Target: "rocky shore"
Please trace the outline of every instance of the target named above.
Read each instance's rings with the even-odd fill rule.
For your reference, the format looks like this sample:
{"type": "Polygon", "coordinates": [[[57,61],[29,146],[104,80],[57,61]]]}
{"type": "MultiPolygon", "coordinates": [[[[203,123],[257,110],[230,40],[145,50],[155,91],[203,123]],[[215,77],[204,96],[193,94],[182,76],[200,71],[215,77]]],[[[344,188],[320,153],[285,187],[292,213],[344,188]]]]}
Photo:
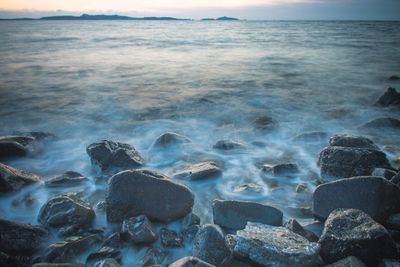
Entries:
{"type": "MultiPolygon", "coordinates": [[[[221,162],[207,160],[184,167],[169,176],[147,168],[145,157],[131,145],[114,140],[100,140],[89,145],[86,150],[94,169],[98,170],[101,175],[96,181],[72,170],[56,176],[48,178],[0,163],[0,193],[2,198],[8,198],[36,184],[47,188],[61,188],[67,191],[50,197],[41,207],[37,215],[38,226],[0,219],[0,266],[71,267],[85,266],[106,267],[128,266],[124,261],[124,254],[131,248],[145,248],[145,253],[141,255],[135,266],[169,266],[173,267],[210,266],[400,266],[400,184],[399,159],[389,155],[369,135],[383,130],[400,134],[400,120],[385,117],[372,120],[358,127],[366,136],[341,133],[330,136],[323,132],[304,133],[293,137],[290,142],[300,143],[306,147],[330,140],[326,147],[321,150],[317,164],[320,172],[312,182],[316,190],[305,183],[298,183],[296,193],[310,198],[312,206],[302,212],[315,220],[307,223],[301,223],[277,207],[262,203],[232,199],[213,199],[209,208],[213,215],[213,223],[202,223],[201,218],[193,210],[196,200],[196,191],[183,181],[198,183],[221,176],[226,170],[221,162]],[[88,196],[84,191],[75,189],[84,185],[102,182],[106,182],[106,191],[88,196]],[[185,249],[190,253],[173,262],[168,262],[168,254],[171,249],[185,249]],[[98,214],[105,214],[108,223],[103,229],[95,224],[98,214]]],[[[46,132],[16,132],[0,138],[0,160],[12,164],[13,160],[41,152],[47,142],[56,142],[56,136],[46,132]]],[[[304,167],[292,162],[272,163],[258,164],[260,174],[272,188],[278,178],[292,179],[305,173],[304,167]]],[[[190,138],[174,132],[167,132],[155,139],[149,149],[153,154],[162,153],[166,149],[178,150],[192,143],[190,138]]],[[[236,140],[220,140],[211,148],[219,153],[236,155],[252,146],[236,140]]],[[[379,108],[400,107],[400,94],[393,88],[388,88],[375,104],[379,108]]],[[[254,121],[254,131],[270,132],[279,127],[279,123],[272,118],[264,116],[254,121]]],[[[263,190],[254,184],[244,184],[234,190],[263,190]]],[[[27,193],[20,202],[29,207],[35,200],[27,193]]]]}

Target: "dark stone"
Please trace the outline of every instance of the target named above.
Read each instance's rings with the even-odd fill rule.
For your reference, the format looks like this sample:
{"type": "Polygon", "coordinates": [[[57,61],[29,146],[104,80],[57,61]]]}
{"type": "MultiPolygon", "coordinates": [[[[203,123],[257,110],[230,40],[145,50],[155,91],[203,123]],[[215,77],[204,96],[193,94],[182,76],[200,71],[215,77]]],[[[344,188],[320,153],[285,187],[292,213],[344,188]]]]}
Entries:
{"type": "Polygon", "coordinates": [[[330,146],[351,147],[362,148],[378,150],[380,149],[375,145],[373,141],[365,137],[361,136],[356,136],[348,134],[336,134],[330,138],[329,143],[330,146]]]}
{"type": "Polygon", "coordinates": [[[1,251],[0,252],[0,266],[4,266],[6,267],[11,266],[26,267],[30,267],[31,265],[31,258],[27,256],[15,255],[10,255],[1,251]]]}
{"type": "Polygon", "coordinates": [[[352,256],[349,256],[336,262],[328,265],[325,266],[327,267],[366,267],[366,266],[361,260],[356,257],[352,256]]]}
{"type": "Polygon", "coordinates": [[[23,224],[11,221],[0,219],[0,251],[4,252],[4,253],[13,255],[14,254],[19,256],[23,255],[28,256],[32,255],[34,251],[41,247],[41,244],[50,236],[49,231],[45,227],[39,226],[35,226],[28,224],[23,224]]]}
{"type": "Polygon", "coordinates": [[[48,187],[64,187],[75,186],[83,184],[83,183],[88,181],[88,178],[84,177],[82,174],[72,171],[67,171],[66,173],[52,177],[45,181],[45,185],[48,187]]]}
{"type": "Polygon", "coordinates": [[[254,262],[266,266],[320,266],[319,247],[318,243],[309,242],[307,239],[283,227],[277,227],[256,223],[249,222],[244,230],[237,231],[237,243],[234,249],[235,255],[249,259],[254,262]]]}
{"type": "Polygon", "coordinates": [[[377,106],[386,107],[392,105],[400,105],[400,93],[397,92],[395,88],[389,87],[385,92],[383,95],[381,95],[375,104],[377,106]]]}
{"type": "Polygon", "coordinates": [[[221,169],[213,162],[203,162],[201,163],[195,164],[186,169],[175,174],[174,175],[173,177],[177,179],[199,180],[203,180],[203,179],[215,177],[221,175],[222,173],[221,169]]]}
{"type": "Polygon", "coordinates": [[[111,258],[107,258],[92,265],[92,267],[119,267],[121,266],[115,259],[111,258]]]}
{"type": "Polygon", "coordinates": [[[313,194],[313,212],[315,217],[323,220],[328,217],[333,210],[339,208],[350,208],[359,209],[367,213],[378,222],[384,223],[391,214],[400,212],[400,188],[385,179],[381,177],[355,177],[353,178],[343,179],[320,185],[316,188],[313,194]]]}
{"type": "Polygon", "coordinates": [[[15,131],[13,134],[20,136],[24,136],[33,137],[36,141],[40,141],[46,139],[53,139],[53,140],[57,138],[55,134],[49,132],[39,131],[15,131]]]}
{"type": "Polygon", "coordinates": [[[284,163],[282,164],[272,164],[274,165],[268,164],[264,164],[262,170],[266,173],[273,177],[293,177],[300,174],[300,171],[297,165],[292,163],[284,163]]]}
{"type": "Polygon", "coordinates": [[[110,171],[113,169],[127,169],[140,167],[144,165],[144,161],[140,153],[136,151],[134,147],[126,143],[116,142],[109,140],[104,140],[93,143],[87,147],[87,152],[91,159],[92,164],[100,167],[102,171],[110,171]]]}
{"type": "Polygon", "coordinates": [[[208,224],[204,224],[200,229],[196,235],[194,241],[192,251],[192,255],[200,259],[216,266],[220,264],[223,260],[225,258],[230,255],[230,249],[226,246],[224,234],[220,227],[216,225],[208,224]]]}
{"type": "Polygon", "coordinates": [[[364,124],[359,127],[361,129],[371,130],[376,131],[383,131],[381,130],[390,131],[396,131],[396,132],[400,130],[400,121],[394,118],[388,117],[384,117],[382,118],[378,118],[364,124]]]}
{"type": "Polygon", "coordinates": [[[276,129],[279,125],[279,123],[271,117],[267,116],[263,116],[256,118],[253,123],[256,129],[262,130],[265,131],[271,131],[276,129]]]}
{"type": "Polygon", "coordinates": [[[295,136],[290,139],[294,142],[299,143],[315,144],[314,143],[320,144],[318,143],[326,143],[328,138],[328,133],[324,132],[307,132],[295,136]]]}
{"type": "Polygon", "coordinates": [[[384,227],[376,222],[367,214],[360,210],[354,209],[335,209],[329,216],[325,223],[324,230],[320,238],[319,243],[321,246],[321,255],[326,263],[332,263],[348,256],[355,256],[368,263],[377,263],[382,259],[387,257],[389,258],[396,257],[397,253],[396,245],[390,235],[384,227]]]}
{"type": "Polygon", "coordinates": [[[193,213],[190,213],[184,217],[181,224],[182,228],[186,228],[193,225],[200,225],[200,220],[199,216],[193,213]]]}
{"type": "Polygon", "coordinates": [[[199,231],[200,227],[199,225],[192,225],[188,227],[183,229],[181,232],[185,240],[192,241],[197,233],[199,231]]]}
{"type": "Polygon", "coordinates": [[[400,186],[400,173],[399,171],[396,175],[391,178],[390,182],[393,182],[391,183],[398,185],[396,186],[400,186]]]}
{"type": "Polygon", "coordinates": [[[167,148],[172,146],[181,144],[190,143],[191,141],[190,139],[182,135],[172,132],[166,132],[162,134],[153,142],[153,143],[150,148],[151,149],[167,148]]]}
{"type": "Polygon", "coordinates": [[[85,202],[78,197],[77,193],[64,193],[51,198],[40,209],[38,217],[38,221],[42,224],[48,226],[53,226],[58,227],[62,226],[79,225],[87,225],[91,223],[95,217],[95,213],[88,203],[85,202]]]}
{"type": "Polygon", "coordinates": [[[231,255],[223,260],[219,267],[261,267],[264,266],[250,261],[246,259],[239,259],[233,255],[231,255]]]}
{"type": "Polygon", "coordinates": [[[121,261],[121,254],[120,250],[115,248],[109,247],[101,247],[99,250],[93,253],[89,254],[86,260],[86,264],[95,263],[93,262],[104,260],[108,258],[112,258],[116,260],[116,261],[120,263],[121,261]]]}
{"type": "Polygon", "coordinates": [[[230,150],[245,149],[248,147],[244,144],[234,140],[219,140],[213,147],[214,149],[225,150],[230,150]]]}
{"type": "Polygon", "coordinates": [[[171,247],[175,248],[179,247],[183,247],[183,240],[176,231],[165,228],[161,228],[160,231],[160,237],[163,247],[171,247]]]}
{"type": "Polygon", "coordinates": [[[310,231],[314,233],[318,238],[320,237],[323,231],[324,227],[324,223],[323,223],[319,221],[315,221],[307,223],[303,225],[302,225],[305,229],[310,231]]]}
{"type": "Polygon", "coordinates": [[[294,219],[290,219],[284,226],[293,232],[302,236],[311,242],[317,242],[319,238],[318,236],[317,236],[312,232],[306,229],[302,226],[294,219]]]}
{"type": "Polygon", "coordinates": [[[281,211],[273,207],[266,205],[261,204],[254,202],[250,202],[234,200],[214,200],[212,204],[213,211],[214,223],[219,225],[222,227],[234,230],[243,229],[248,221],[254,222],[258,222],[271,225],[278,226],[282,225],[282,219],[283,215],[281,211]]]}
{"type": "Polygon", "coordinates": [[[389,216],[389,217],[384,224],[387,228],[395,230],[400,230],[400,213],[396,213],[389,216]]]}
{"type": "Polygon", "coordinates": [[[15,192],[28,185],[39,182],[44,179],[42,177],[32,173],[14,168],[10,166],[0,163],[0,193],[6,193],[15,192]]]}
{"type": "Polygon", "coordinates": [[[120,246],[121,237],[119,232],[115,232],[106,238],[102,245],[103,246],[105,246],[115,248],[119,248],[120,246]]]}
{"type": "Polygon", "coordinates": [[[139,262],[135,265],[139,267],[152,266],[162,264],[162,263],[167,255],[167,254],[163,249],[156,247],[152,247],[147,249],[144,255],[139,261],[139,262]]]}
{"type": "Polygon", "coordinates": [[[169,267],[216,267],[198,258],[190,256],[186,256],[176,261],[169,265],[169,267]]]}
{"type": "Polygon", "coordinates": [[[291,215],[296,217],[307,218],[312,218],[313,216],[312,208],[310,207],[302,207],[300,206],[296,207],[292,207],[288,206],[290,207],[285,207],[285,211],[291,215]]]}
{"type": "Polygon", "coordinates": [[[389,77],[389,80],[394,81],[395,80],[399,80],[400,78],[400,77],[396,75],[391,75],[393,76],[389,77]]]}
{"type": "Polygon", "coordinates": [[[155,227],[148,219],[145,215],[141,215],[136,217],[132,217],[123,221],[122,228],[122,232],[127,234],[132,242],[136,244],[147,243],[153,243],[158,239],[158,235],[155,227]]]}
{"type": "Polygon", "coordinates": [[[392,170],[383,168],[375,168],[372,174],[372,176],[380,176],[385,178],[389,180],[391,180],[396,174],[396,172],[392,170]]]}
{"type": "Polygon", "coordinates": [[[32,148],[29,146],[36,140],[32,137],[18,136],[0,136],[0,158],[5,158],[22,157],[27,155],[28,153],[32,151],[32,148]]]}
{"type": "Polygon", "coordinates": [[[139,215],[146,215],[149,219],[164,222],[170,222],[181,218],[191,212],[194,201],[194,195],[191,189],[181,183],[174,181],[159,173],[147,170],[132,170],[118,173],[109,180],[107,187],[106,199],[107,205],[106,209],[107,213],[107,220],[110,222],[120,222],[124,219],[139,215]]]}

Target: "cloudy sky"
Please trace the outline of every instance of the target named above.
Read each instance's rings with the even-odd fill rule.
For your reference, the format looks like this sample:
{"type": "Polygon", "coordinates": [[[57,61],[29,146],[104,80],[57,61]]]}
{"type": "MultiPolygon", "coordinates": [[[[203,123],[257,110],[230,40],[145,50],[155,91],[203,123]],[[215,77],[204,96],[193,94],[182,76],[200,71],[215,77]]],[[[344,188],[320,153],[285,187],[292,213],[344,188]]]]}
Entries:
{"type": "Polygon", "coordinates": [[[116,14],[136,16],[171,16],[183,18],[192,18],[197,19],[207,17],[232,16],[244,19],[351,19],[384,20],[400,20],[400,0],[83,0],[0,0],[0,18],[25,17],[38,17],[52,15],[78,15],[82,13],[97,14],[116,14]]]}

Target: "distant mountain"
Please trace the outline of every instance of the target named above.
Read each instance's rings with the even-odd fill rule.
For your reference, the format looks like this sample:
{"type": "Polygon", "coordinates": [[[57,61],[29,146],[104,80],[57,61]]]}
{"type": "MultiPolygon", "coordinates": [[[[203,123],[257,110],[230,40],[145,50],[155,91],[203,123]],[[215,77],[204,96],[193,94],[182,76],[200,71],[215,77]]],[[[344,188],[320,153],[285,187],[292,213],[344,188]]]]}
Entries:
{"type": "Polygon", "coordinates": [[[186,19],[181,19],[170,17],[147,17],[139,18],[126,16],[114,15],[92,15],[84,14],[80,16],[57,16],[43,17],[39,19],[42,20],[188,20],[186,19]]]}
{"type": "Polygon", "coordinates": [[[236,21],[240,19],[237,18],[229,17],[223,16],[225,17],[220,17],[215,20],[220,20],[218,21],[223,20],[229,20],[236,21]]]}

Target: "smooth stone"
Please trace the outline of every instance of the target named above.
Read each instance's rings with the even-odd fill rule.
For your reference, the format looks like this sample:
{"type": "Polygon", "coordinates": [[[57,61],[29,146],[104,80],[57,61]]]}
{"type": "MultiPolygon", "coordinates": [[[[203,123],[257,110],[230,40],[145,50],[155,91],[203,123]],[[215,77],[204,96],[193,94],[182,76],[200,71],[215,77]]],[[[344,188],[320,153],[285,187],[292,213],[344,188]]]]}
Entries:
{"type": "Polygon", "coordinates": [[[111,258],[107,258],[107,259],[97,262],[96,263],[91,266],[93,267],[119,267],[121,266],[115,259],[111,258]]]}
{"type": "Polygon", "coordinates": [[[236,239],[237,241],[234,251],[235,255],[247,258],[258,264],[269,266],[318,266],[321,262],[319,255],[319,251],[320,247],[318,243],[310,242],[308,240],[284,227],[276,227],[258,223],[249,222],[244,230],[238,231],[236,239]]]}
{"type": "Polygon", "coordinates": [[[244,192],[251,191],[249,192],[260,193],[264,191],[264,190],[262,186],[254,183],[246,183],[235,187],[233,190],[234,193],[244,192]]]}
{"type": "Polygon", "coordinates": [[[183,247],[183,240],[176,231],[165,228],[161,228],[159,233],[162,246],[168,248],[176,248],[183,247]]]}
{"type": "Polygon", "coordinates": [[[140,167],[144,165],[144,160],[140,153],[132,146],[126,143],[119,142],[115,142],[110,140],[103,140],[91,144],[86,148],[87,152],[91,159],[92,164],[100,167],[102,171],[110,171],[113,169],[125,169],[136,168],[140,167]]]}
{"type": "Polygon", "coordinates": [[[397,253],[396,245],[388,232],[383,226],[376,222],[367,214],[360,210],[354,209],[334,209],[325,222],[324,230],[318,242],[321,246],[321,255],[325,262],[332,263],[348,256],[355,256],[361,259],[362,261],[371,263],[378,262],[382,259],[387,257],[389,258],[396,257],[397,253]]]}
{"type": "Polygon", "coordinates": [[[167,255],[166,251],[163,250],[163,249],[156,247],[151,247],[147,249],[145,253],[139,261],[135,266],[142,267],[148,266],[152,266],[162,264],[167,255]]]}
{"type": "Polygon", "coordinates": [[[292,163],[285,163],[281,164],[264,164],[262,170],[266,173],[273,177],[293,177],[300,174],[300,171],[297,165],[292,163]]]}
{"type": "Polygon", "coordinates": [[[128,234],[129,238],[134,244],[153,243],[158,239],[158,235],[155,227],[148,219],[145,215],[141,215],[136,217],[132,217],[123,221],[122,226],[122,232],[128,234]]]}
{"type": "Polygon", "coordinates": [[[299,222],[294,219],[290,219],[284,226],[293,232],[302,236],[311,242],[317,242],[319,238],[318,236],[317,236],[312,232],[306,229],[302,226],[301,226],[299,222]]]}
{"type": "Polygon", "coordinates": [[[106,202],[107,221],[112,222],[120,222],[127,218],[140,215],[146,215],[149,219],[164,222],[169,222],[177,220],[185,216],[191,212],[194,202],[194,195],[191,189],[184,184],[174,181],[159,173],[147,170],[132,170],[121,172],[111,177],[107,185],[106,202]]]}
{"type": "Polygon", "coordinates": [[[352,256],[349,256],[336,262],[328,265],[325,266],[327,267],[366,267],[366,266],[361,260],[356,257],[352,256]]]}
{"type": "Polygon", "coordinates": [[[385,179],[381,177],[368,177],[358,177],[343,179],[320,185],[316,188],[313,194],[313,213],[316,218],[323,220],[327,218],[332,211],[338,208],[350,208],[359,209],[367,213],[375,220],[379,222],[384,223],[388,217],[392,214],[400,212],[400,188],[385,179]]]}
{"type": "Polygon", "coordinates": [[[0,193],[5,193],[16,192],[26,186],[42,181],[43,179],[41,176],[25,171],[17,169],[7,165],[0,163],[0,193]]]}
{"type": "Polygon", "coordinates": [[[198,258],[191,256],[186,256],[176,261],[169,265],[169,267],[215,267],[215,265],[212,265],[198,258]]]}
{"type": "Polygon", "coordinates": [[[163,149],[182,144],[190,143],[191,139],[182,135],[172,132],[166,132],[162,134],[151,144],[150,149],[158,149],[163,148],[163,149]]]}
{"type": "Polygon", "coordinates": [[[384,130],[389,131],[396,131],[396,132],[400,130],[400,120],[394,118],[388,117],[384,117],[382,118],[378,118],[364,124],[359,127],[359,129],[363,130],[363,129],[367,130],[380,131],[384,130]]]}
{"type": "Polygon", "coordinates": [[[212,204],[214,223],[219,225],[222,227],[234,230],[243,229],[249,221],[254,222],[258,222],[271,225],[278,226],[282,226],[282,220],[283,214],[280,210],[275,208],[271,206],[265,205],[259,203],[235,200],[214,200],[212,204]]]}
{"type": "Polygon", "coordinates": [[[300,134],[297,135],[291,138],[292,143],[293,142],[300,143],[317,143],[317,144],[325,142],[326,143],[328,139],[328,133],[324,132],[321,132],[316,131],[312,132],[308,132],[300,134]]]}
{"type": "Polygon", "coordinates": [[[223,150],[239,150],[246,149],[247,147],[246,145],[237,141],[228,139],[223,139],[225,140],[219,140],[213,147],[214,149],[223,150]]]}
{"type": "Polygon", "coordinates": [[[52,177],[45,181],[45,185],[48,187],[58,187],[75,186],[83,184],[85,182],[90,181],[85,177],[81,174],[77,172],[71,171],[67,171],[66,173],[52,177]]]}
{"type": "Polygon", "coordinates": [[[101,247],[99,250],[88,255],[87,259],[86,260],[86,264],[88,265],[97,261],[101,261],[106,259],[108,258],[112,258],[116,260],[116,261],[120,263],[122,255],[121,256],[121,251],[118,249],[110,247],[101,247]]]}
{"type": "Polygon", "coordinates": [[[362,148],[372,149],[376,150],[380,150],[378,146],[376,146],[372,140],[363,136],[358,136],[347,134],[336,134],[330,138],[329,143],[330,146],[351,147],[362,148]]]}
{"type": "Polygon", "coordinates": [[[199,180],[201,180],[218,176],[222,174],[222,170],[213,162],[200,162],[202,163],[195,164],[189,167],[189,168],[179,172],[173,175],[173,178],[178,179],[199,180]]]}
{"type": "Polygon", "coordinates": [[[279,123],[276,120],[269,116],[263,116],[256,118],[253,122],[254,128],[265,131],[270,131],[274,130],[279,127],[279,123]]]}
{"type": "MultiPolygon", "coordinates": [[[[376,102],[375,104],[376,106],[387,107],[391,105],[400,105],[400,93],[397,92],[395,88],[389,87],[379,98],[376,102]]],[[[392,80],[391,78],[395,76],[393,76],[389,79],[392,80]]]]}

